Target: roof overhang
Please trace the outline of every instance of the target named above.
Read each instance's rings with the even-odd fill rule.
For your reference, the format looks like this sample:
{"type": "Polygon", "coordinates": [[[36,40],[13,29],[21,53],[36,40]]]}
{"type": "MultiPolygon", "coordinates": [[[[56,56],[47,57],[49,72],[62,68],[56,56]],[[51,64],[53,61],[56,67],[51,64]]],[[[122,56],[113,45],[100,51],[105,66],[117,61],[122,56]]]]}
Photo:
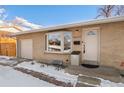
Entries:
{"type": "Polygon", "coordinates": [[[31,30],[28,31],[15,33],[14,36],[26,34],[30,33],[43,32],[57,30],[70,28],[75,27],[77,27],[89,25],[101,24],[115,22],[119,22],[124,21],[124,16],[119,16],[117,17],[113,17],[102,19],[96,19],[82,22],[73,23],[65,24],[54,26],[43,28],[39,29],[31,30]]]}

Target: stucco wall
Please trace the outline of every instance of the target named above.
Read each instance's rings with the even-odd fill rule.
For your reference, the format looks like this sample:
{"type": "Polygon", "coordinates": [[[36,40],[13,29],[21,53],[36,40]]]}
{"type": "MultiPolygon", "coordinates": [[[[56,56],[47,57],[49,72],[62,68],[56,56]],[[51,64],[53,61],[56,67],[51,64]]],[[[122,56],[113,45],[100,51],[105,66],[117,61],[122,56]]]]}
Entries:
{"type": "MultiPolygon", "coordinates": [[[[124,69],[124,67],[120,67],[120,63],[123,62],[124,62],[124,22],[116,22],[118,23],[113,23],[103,24],[87,26],[74,28],[70,28],[69,31],[71,30],[73,33],[73,41],[76,40],[80,40],[81,42],[81,44],[79,45],[75,45],[71,46],[74,48],[71,50],[75,51],[74,50],[82,51],[82,36],[83,38],[82,31],[83,31],[82,29],[86,28],[99,27],[100,29],[100,60],[99,64],[102,65],[114,67],[121,69],[124,69]],[[78,29],[79,31],[76,30],[78,29]]],[[[67,63],[71,62],[70,61],[70,55],[68,54],[57,54],[45,53],[45,40],[44,36],[45,34],[43,31],[42,33],[38,33],[28,34],[17,36],[17,40],[31,38],[33,39],[33,55],[34,59],[44,59],[51,60],[55,59],[62,60],[67,63]]],[[[83,54],[80,55],[83,56],[83,54]]]]}

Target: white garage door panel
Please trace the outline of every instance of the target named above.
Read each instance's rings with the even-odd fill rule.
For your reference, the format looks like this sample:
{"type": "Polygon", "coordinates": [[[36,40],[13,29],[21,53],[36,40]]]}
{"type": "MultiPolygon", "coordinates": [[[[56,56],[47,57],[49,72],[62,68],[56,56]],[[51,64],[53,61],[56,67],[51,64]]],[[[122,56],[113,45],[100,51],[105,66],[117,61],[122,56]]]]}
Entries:
{"type": "Polygon", "coordinates": [[[21,40],[21,57],[24,58],[32,59],[32,48],[33,50],[32,45],[32,39],[23,39],[25,40],[21,40]]]}

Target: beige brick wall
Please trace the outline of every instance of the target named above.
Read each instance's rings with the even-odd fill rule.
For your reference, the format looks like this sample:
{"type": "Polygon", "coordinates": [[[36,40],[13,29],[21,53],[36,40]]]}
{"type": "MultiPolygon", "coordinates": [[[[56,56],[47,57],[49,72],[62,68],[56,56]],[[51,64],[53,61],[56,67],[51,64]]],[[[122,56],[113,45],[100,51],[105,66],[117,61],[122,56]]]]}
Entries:
{"type": "MultiPolygon", "coordinates": [[[[103,24],[87,26],[81,27],[67,29],[70,31],[70,29],[73,33],[73,40],[78,40],[83,41],[82,38],[83,37],[82,32],[84,28],[100,27],[100,65],[110,66],[115,67],[120,69],[124,69],[124,67],[120,67],[120,63],[123,62],[124,62],[124,22],[119,22],[115,23],[103,24]],[[75,31],[78,30],[80,31],[75,31]]],[[[53,59],[64,60],[62,61],[69,63],[65,60],[70,60],[70,55],[68,54],[57,54],[49,53],[45,53],[45,40],[44,36],[45,34],[44,32],[40,33],[42,32],[38,33],[28,34],[17,36],[17,38],[18,40],[23,39],[27,39],[31,38],[33,41],[33,58],[36,59],[44,59],[53,60],[53,59]]],[[[75,50],[82,51],[82,43],[81,41],[81,45],[73,45],[73,51],[75,50]]],[[[83,55],[82,53],[81,56],[83,55]]]]}
{"type": "MultiPolygon", "coordinates": [[[[101,41],[101,63],[100,61],[101,65],[103,65],[112,66],[118,68],[120,68],[120,63],[123,62],[124,62],[124,22],[117,22],[119,23],[114,23],[101,25],[101,39],[100,37],[101,41]]],[[[121,69],[124,69],[124,67],[121,67],[121,69]]]]}
{"type": "MultiPolygon", "coordinates": [[[[70,60],[69,56],[70,58],[69,54],[62,54],[50,53],[46,53],[45,50],[45,33],[34,33],[36,34],[31,34],[23,35],[16,37],[19,39],[17,40],[26,39],[32,39],[33,41],[33,58],[36,59],[41,60],[39,59],[46,60],[55,60],[53,59],[59,60],[63,60],[63,61],[68,63],[69,62],[65,60],[70,60]]],[[[20,58],[20,54],[18,52],[18,54],[20,58]]]]}

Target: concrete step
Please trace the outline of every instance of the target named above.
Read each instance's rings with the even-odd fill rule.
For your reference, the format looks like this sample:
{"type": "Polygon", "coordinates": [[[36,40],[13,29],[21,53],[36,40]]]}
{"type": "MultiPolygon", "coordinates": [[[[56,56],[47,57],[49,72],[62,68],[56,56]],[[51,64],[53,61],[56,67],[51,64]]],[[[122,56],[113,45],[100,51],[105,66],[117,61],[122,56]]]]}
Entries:
{"type": "Polygon", "coordinates": [[[84,83],[82,82],[92,85],[100,85],[101,81],[101,80],[93,77],[85,76],[79,76],[78,79],[78,81],[84,83]]]}
{"type": "Polygon", "coordinates": [[[85,83],[79,82],[76,84],[76,87],[96,87],[94,85],[90,85],[85,83]]]}

